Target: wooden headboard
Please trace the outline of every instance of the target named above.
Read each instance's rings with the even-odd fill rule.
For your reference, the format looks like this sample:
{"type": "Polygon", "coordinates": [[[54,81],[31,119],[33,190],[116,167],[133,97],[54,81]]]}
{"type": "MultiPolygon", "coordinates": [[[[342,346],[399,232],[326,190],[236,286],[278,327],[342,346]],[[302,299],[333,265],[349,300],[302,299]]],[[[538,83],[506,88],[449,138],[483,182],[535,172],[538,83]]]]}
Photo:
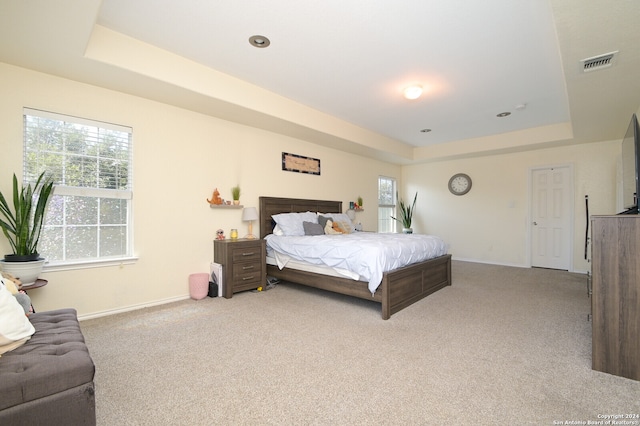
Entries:
{"type": "Polygon", "coordinates": [[[260,237],[261,239],[272,232],[272,216],[281,213],[301,213],[309,211],[313,212],[342,213],[342,201],[336,201],[315,200],[307,199],[284,198],[272,197],[259,197],[260,237]]]}

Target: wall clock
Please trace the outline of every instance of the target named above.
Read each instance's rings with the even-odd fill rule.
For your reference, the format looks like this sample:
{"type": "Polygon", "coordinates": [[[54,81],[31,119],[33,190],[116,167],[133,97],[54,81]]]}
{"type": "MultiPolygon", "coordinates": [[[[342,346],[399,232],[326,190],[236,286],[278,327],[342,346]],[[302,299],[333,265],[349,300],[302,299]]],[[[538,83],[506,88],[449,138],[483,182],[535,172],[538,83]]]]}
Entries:
{"type": "Polygon", "coordinates": [[[467,174],[461,173],[457,173],[451,177],[448,183],[448,188],[452,194],[460,196],[465,194],[469,192],[471,188],[472,184],[472,180],[467,174]]]}

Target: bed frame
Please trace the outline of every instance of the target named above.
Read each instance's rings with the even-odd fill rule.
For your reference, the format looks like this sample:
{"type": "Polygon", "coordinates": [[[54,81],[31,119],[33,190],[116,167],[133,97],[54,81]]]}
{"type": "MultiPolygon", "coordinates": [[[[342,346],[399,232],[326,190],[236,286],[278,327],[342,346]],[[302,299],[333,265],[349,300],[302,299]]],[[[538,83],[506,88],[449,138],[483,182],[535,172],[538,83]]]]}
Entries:
{"type": "MultiPolygon", "coordinates": [[[[383,320],[389,319],[391,315],[396,313],[440,289],[451,284],[451,255],[447,254],[439,257],[383,273],[382,282],[372,297],[366,282],[356,281],[346,278],[333,277],[314,273],[285,268],[281,270],[276,266],[267,265],[267,274],[282,280],[381,303],[383,320]]],[[[308,212],[342,213],[342,201],[330,201],[269,197],[259,197],[260,217],[260,239],[271,233],[274,223],[271,216],[281,213],[308,212]]]]}

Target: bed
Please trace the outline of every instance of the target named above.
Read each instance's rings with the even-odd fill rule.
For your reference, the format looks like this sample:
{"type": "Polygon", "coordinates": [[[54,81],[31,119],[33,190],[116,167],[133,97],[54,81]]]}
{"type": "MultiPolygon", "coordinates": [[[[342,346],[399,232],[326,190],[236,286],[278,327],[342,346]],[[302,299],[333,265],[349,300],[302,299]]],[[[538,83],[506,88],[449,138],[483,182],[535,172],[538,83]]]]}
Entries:
{"type": "MultiPolygon", "coordinates": [[[[383,273],[381,282],[373,295],[369,289],[367,282],[336,276],[330,276],[311,271],[286,268],[280,269],[277,265],[267,264],[267,275],[289,282],[295,283],[368,300],[372,300],[381,304],[381,315],[384,320],[388,319],[394,314],[437,291],[451,284],[451,254],[447,254],[383,273]]],[[[336,201],[271,197],[260,197],[259,202],[260,214],[260,237],[264,239],[268,235],[272,233],[274,224],[272,216],[283,213],[300,213],[309,212],[342,213],[342,202],[336,201]]]]}

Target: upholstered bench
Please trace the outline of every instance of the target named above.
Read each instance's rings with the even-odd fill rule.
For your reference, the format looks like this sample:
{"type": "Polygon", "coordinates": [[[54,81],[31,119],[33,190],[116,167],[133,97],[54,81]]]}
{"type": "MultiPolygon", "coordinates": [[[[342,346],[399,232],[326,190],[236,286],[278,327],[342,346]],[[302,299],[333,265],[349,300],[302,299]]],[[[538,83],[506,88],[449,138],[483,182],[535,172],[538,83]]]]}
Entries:
{"type": "Polygon", "coordinates": [[[94,386],[95,367],[89,353],[74,309],[64,309],[32,314],[29,318],[35,329],[35,334],[23,345],[0,356],[0,425],[96,425],[94,386]]]}

